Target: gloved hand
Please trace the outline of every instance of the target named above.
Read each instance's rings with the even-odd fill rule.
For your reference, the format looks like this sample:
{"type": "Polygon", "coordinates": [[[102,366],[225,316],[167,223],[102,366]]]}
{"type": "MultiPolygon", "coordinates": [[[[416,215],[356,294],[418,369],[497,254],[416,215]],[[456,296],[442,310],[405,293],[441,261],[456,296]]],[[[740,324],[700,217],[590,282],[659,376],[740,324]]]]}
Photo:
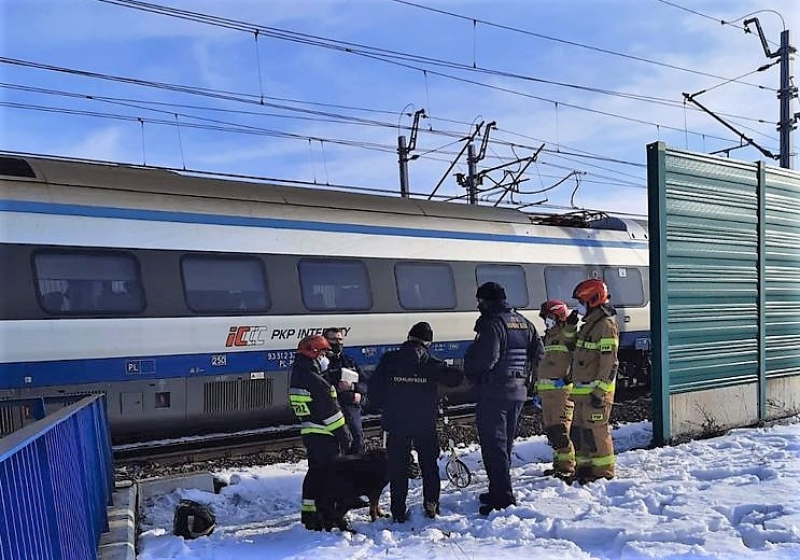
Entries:
{"type": "Polygon", "coordinates": [[[570,325],[575,325],[578,323],[579,319],[579,315],[577,309],[574,309],[566,319],[566,323],[570,325]]]}
{"type": "Polygon", "coordinates": [[[605,397],[605,393],[600,389],[595,389],[590,395],[592,407],[597,408],[602,408],[606,405],[605,397]]]}
{"type": "Polygon", "coordinates": [[[341,453],[346,454],[348,453],[351,447],[353,439],[350,431],[348,425],[343,425],[341,428],[337,429],[334,433],[338,443],[341,453]]]}

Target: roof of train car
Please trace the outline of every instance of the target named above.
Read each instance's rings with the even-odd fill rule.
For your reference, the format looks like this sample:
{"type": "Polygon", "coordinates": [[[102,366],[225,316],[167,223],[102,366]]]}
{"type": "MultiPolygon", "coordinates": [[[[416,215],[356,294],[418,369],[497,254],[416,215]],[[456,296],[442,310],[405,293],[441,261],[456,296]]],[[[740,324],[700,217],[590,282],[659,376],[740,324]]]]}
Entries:
{"type": "Polygon", "coordinates": [[[514,209],[470,205],[386,195],[353,193],[323,188],[277,185],[271,183],[202,176],[158,168],[31,156],[23,158],[35,172],[36,178],[52,185],[76,185],[114,190],[213,198],[338,209],[353,209],[439,217],[530,224],[533,220],[528,214],[514,209]]]}
{"type": "MultiPolygon", "coordinates": [[[[547,215],[527,213],[516,209],[419,199],[388,195],[356,193],[317,187],[280,185],[263,181],[200,175],[199,172],[183,172],[163,168],[54,157],[0,153],[0,176],[7,174],[16,178],[23,177],[26,162],[35,175],[35,179],[28,176],[28,180],[40,181],[52,186],[76,186],[124,192],[185,196],[209,199],[221,199],[245,202],[258,202],[315,208],[384,212],[412,216],[446,218],[525,225],[547,223],[547,215]]],[[[605,225],[600,229],[627,229],[621,223],[616,227],[605,225]]],[[[646,223],[636,221],[646,229],[646,223]]],[[[563,223],[551,225],[575,225],[563,223]]]]}

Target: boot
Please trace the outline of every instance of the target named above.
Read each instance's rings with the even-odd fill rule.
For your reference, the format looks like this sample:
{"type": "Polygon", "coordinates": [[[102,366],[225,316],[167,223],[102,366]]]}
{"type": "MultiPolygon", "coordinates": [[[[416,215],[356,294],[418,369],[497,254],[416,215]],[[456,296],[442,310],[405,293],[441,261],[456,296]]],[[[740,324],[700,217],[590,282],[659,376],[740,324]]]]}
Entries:
{"type": "Polygon", "coordinates": [[[423,505],[424,510],[427,517],[433,520],[440,511],[439,503],[434,501],[425,501],[423,505]]]}
{"type": "Polygon", "coordinates": [[[490,495],[488,492],[484,493],[479,494],[478,499],[481,504],[486,504],[490,503],[491,499],[490,500],[490,495]]]}

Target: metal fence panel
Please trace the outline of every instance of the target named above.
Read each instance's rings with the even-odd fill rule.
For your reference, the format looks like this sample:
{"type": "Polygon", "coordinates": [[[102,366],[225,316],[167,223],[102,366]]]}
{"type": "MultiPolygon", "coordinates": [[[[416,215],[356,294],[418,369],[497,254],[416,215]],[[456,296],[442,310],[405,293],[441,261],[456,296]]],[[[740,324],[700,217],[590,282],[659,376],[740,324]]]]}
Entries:
{"type": "Polygon", "coordinates": [[[650,239],[651,322],[654,366],[654,437],[659,444],[683,434],[737,426],[800,411],[800,255],[800,176],[797,172],[671,149],[660,143],[648,145],[648,180],[650,239]]]}
{"type": "Polygon", "coordinates": [[[14,560],[22,558],[74,560],[97,559],[97,547],[101,532],[108,530],[106,508],[110,503],[113,490],[113,470],[110,438],[104,396],[95,395],[88,397],[10,435],[0,441],[0,560],[14,560]]]}

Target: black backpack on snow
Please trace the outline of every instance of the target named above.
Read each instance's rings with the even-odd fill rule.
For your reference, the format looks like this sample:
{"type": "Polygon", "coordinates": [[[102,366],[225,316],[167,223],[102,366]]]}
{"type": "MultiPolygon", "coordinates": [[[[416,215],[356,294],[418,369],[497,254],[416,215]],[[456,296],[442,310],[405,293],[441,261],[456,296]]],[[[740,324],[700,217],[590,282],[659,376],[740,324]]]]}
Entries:
{"type": "Polygon", "coordinates": [[[207,536],[211,534],[215,527],[215,515],[210,507],[191,500],[183,499],[176,507],[173,522],[173,534],[189,539],[193,539],[202,536],[207,536]]]}

